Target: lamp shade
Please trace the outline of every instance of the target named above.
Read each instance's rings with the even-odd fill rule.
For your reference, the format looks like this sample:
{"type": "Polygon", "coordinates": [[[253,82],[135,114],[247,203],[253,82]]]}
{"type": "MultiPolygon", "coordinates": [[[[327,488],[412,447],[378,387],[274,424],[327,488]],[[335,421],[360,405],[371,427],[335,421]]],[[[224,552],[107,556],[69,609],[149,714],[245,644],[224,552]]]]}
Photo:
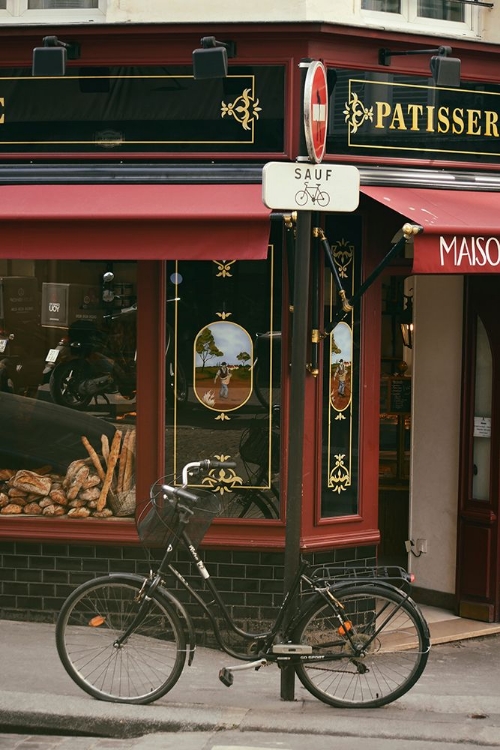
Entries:
{"type": "Polygon", "coordinates": [[[431,73],[437,86],[454,88],[458,88],[460,85],[461,61],[459,58],[455,58],[442,55],[431,57],[430,64],[431,73]]]}
{"type": "Polygon", "coordinates": [[[46,46],[33,48],[33,54],[32,75],[39,77],[56,77],[65,75],[67,54],[66,48],[61,46],[46,46]]]}
{"type": "Polygon", "coordinates": [[[228,70],[228,57],[226,48],[221,46],[205,48],[197,49],[193,51],[193,74],[195,79],[204,79],[223,78],[227,76],[228,70]]]}

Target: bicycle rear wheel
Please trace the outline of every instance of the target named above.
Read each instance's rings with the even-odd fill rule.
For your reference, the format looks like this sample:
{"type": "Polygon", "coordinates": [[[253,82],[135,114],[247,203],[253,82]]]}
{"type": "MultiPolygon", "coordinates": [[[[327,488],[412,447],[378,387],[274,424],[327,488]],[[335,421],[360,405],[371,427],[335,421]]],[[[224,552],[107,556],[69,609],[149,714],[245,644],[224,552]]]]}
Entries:
{"type": "Polygon", "coordinates": [[[342,628],[334,606],[320,599],[315,607],[306,614],[298,624],[293,637],[294,642],[312,645],[312,655],[322,658],[319,662],[305,661],[296,666],[296,673],[305,688],[318,699],[333,706],[360,708],[380,707],[397,699],[407,692],[418,680],[426,665],[430,644],[428,627],[415,604],[397,589],[368,584],[346,588],[333,594],[342,605],[342,616],[348,622],[342,628]]]}
{"type": "Polygon", "coordinates": [[[171,605],[156,591],[152,596],[146,615],[120,647],[114,645],[136,616],[140,605],[138,598],[142,583],[118,576],[106,576],[88,582],[77,588],[64,603],[56,623],[56,644],[60,659],[71,678],[84,690],[97,699],[116,702],[146,704],[158,699],[170,690],[180,677],[186,658],[185,634],[178,616],[171,605]]]}

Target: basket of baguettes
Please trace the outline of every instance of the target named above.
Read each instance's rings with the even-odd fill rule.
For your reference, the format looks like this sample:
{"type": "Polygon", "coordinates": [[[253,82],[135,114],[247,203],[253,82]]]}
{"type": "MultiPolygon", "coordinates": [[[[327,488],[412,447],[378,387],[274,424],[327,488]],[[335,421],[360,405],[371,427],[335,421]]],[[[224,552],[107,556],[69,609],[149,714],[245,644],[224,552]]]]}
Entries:
{"type": "Polygon", "coordinates": [[[70,462],[65,474],[52,472],[52,466],[44,466],[33,470],[4,468],[0,470],[0,515],[66,516],[70,518],[101,518],[130,516],[134,514],[136,503],[135,480],[135,454],[136,434],[135,427],[127,430],[116,430],[110,443],[107,435],[102,435],[98,453],[86,437],[82,436],[82,458],[70,462]]]}

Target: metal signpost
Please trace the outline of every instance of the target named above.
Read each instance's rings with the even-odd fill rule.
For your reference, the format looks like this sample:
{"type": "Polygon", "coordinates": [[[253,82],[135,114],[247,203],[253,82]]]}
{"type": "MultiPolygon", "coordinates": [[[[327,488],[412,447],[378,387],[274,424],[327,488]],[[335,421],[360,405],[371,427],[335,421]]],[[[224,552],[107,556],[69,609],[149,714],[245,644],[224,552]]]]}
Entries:
{"type": "MultiPolygon", "coordinates": [[[[292,328],[288,444],[288,468],[286,480],[287,507],[284,564],[284,590],[288,590],[297,570],[300,552],[300,538],[302,499],[302,477],[305,387],[308,335],[309,275],[312,211],[333,211],[348,212],[356,210],[359,200],[359,173],[357,169],[346,165],[320,164],[325,153],[328,118],[328,91],[326,70],[320,61],[303,61],[300,65],[305,70],[303,108],[303,141],[308,154],[299,156],[296,163],[272,162],[265,165],[263,171],[263,203],[270,208],[297,212],[293,300],[293,324],[292,328]]],[[[281,699],[294,701],[294,666],[285,666],[281,671],[281,699]]]]}

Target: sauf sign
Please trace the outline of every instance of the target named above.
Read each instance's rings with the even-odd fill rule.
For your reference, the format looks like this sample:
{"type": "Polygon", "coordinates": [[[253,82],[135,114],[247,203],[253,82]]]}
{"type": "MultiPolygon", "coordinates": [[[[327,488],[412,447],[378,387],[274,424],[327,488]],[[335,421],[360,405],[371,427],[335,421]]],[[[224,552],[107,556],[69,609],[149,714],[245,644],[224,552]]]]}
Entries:
{"type": "Polygon", "coordinates": [[[299,209],[321,211],[352,212],[358,207],[360,178],[358,170],[353,166],[328,164],[315,165],[283,162],[270,162],[263,167],[263,202],[269,208],[276,209],[295,210],[299,209]]]}

